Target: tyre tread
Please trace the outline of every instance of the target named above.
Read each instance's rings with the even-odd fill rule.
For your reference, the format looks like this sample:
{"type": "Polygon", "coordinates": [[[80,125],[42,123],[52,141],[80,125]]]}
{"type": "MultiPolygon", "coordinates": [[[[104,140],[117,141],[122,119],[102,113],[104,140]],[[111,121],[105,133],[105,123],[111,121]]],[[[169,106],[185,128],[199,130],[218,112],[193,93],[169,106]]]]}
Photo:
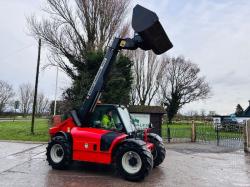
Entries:
{"type": "Polygon", "coordinates": [[[164,142],[161,142],[155,138],[153,137],[148,137],[150,142],[154,144],[156,147],[157,152],[157,156],[154,161],[154,167],[156,167],[162,163],[164,161],[166,153],[165,147],[163,143],[164,142]]]}
{"type": "Polygon", "coordinates": [[[149,173],[152,170],[153,166],[153,158],[151,152],[147,149],[145,145],[141,146],[131,142],[126,142],[119,147],[116,153],[115,157],[118,163],[116,163],[116,167],[117,173],[123,177],[124,178],[130,181],[140,181],[144,179],[149,173]],[[126,150],[135,150],[140,154],[142,161],[142,166],[141,170],[137,173],[133,175],[126,173],[123,169],[121,165],[120,163],[119,165],[119,161],[121,158],[121,154],[126,150]]]}
{"type": "Polygon", "coordinates": [[[72,161],[72,154],[71,145],[64,137],[60,136],[57,136],[52,138],[52,141],[49,142],[47,147],[46,148],[46,154],[47,160],[49,164],[50,165],[51,165],[53,169],[63,170],[68,168],[72,161]],[[54,163],[50,157],[50,150],[54,143],[61,143],[64,148],[64,154],[65,156],[63,160],[58,164],[54,163]]]}

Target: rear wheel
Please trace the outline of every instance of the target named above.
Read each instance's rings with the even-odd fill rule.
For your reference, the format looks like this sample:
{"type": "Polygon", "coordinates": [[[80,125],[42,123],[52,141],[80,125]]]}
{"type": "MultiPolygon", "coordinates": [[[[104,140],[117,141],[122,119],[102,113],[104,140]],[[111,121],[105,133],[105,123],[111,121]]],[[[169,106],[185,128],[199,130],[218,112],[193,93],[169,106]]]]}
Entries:
{"type": "Polygon", "coordinates": [[[47,147],[47,151],[46,154],[48,163],[52,166],[53,169],[58,169],[62,170],[63,169],[67,169],[70,164],[72,160],[72,154],[70,142],[69,142],[64,138],[60,136],[57,136],[53,138],[51,142],[50,141],[47,147]]]}
{"type": "Polygon", "coordinates": [[[148,138],[150,143],[153,143],[154,144],[154,148],[152,152],[154,164],[154,168],[155,167],[159,165],[164,161],[166,152],[164,144],[156,138],[152,136],[149,136],[148,138]]]}
{"type": "Polygon", "coordinates": [[[119,147],[116,154],[116,169],[118,173],[126,179],[132,181],[139,181],[143,179],[144,179],[144,177],[148,175],[151,170],[153,166],[153,159],[152,155],[148,149],[144,146],[141,146],[131,142],[126,142],[119,147]]]}

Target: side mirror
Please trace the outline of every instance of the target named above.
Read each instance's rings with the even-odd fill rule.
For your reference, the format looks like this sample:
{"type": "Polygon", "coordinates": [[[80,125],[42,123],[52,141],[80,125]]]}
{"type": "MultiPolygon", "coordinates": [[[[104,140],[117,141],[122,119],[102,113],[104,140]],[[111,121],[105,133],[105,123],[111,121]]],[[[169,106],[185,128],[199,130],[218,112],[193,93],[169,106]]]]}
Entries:
{"type": "Polygon", "coordinates": [[[173,46],[162,26],[157,15],[153,12],[139,5],[136,5],[133,10],[132,25],[133,28],[135,32],[136,33],[143,39],[142,43],[138,46],[144,50],[153,50],[155,54],[161,54],[167,51],[173,47],[173,46]]]}
{"type": "Polygon", "coordinates": [[[150,123],[149,126],[149,128],[154,128],[154,127],[152,123],[150,123]]]}

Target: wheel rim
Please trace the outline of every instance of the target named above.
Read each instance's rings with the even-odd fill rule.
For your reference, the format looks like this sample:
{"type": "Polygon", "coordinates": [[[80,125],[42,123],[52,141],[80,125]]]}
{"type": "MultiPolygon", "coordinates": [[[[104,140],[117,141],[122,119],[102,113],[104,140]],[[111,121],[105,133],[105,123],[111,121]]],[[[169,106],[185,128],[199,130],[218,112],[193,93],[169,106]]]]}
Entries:
{"type": "Polygon", "coordinates": [[[58,163],[61,162],[64,156],[64,151],[61,145],[59,144],[54,144],[51,149],[50,154],[51,158],[54,163],[58,163]]]}
{"type": "Polygon", "coordinates": [[[125,171],[130,174],[134,174],[140,171],[140,170],[142,166],[142,162],[140,157],[139,154],[133,151],[128,151],[130,152],[126,152],[122,157],[122,166],[125,171]]]}

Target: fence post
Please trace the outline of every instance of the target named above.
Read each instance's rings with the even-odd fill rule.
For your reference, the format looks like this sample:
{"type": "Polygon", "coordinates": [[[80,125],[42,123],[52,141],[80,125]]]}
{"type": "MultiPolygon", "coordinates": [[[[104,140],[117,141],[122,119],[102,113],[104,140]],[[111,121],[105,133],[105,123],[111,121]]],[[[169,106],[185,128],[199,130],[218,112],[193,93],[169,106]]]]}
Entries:
{"type": "Polygon", "coordinates": [[[191,134],[191,142],[196,142],[196,129],[195,124],[193,119],[192,121],[191,134]]]}
{"type": "Polygon", "coordinates": [[[243,132],[244,134],[243,133],[244,139],[244,151],[248,153],[250,153],[250,120],[247,120],[245,126],[244,124],[243,132]]]}
{"type": "Polygon", "coordinates": [[[217,142],[217,146],[219,146],[220,137],[219,136],[219,132],[218,123],[216,126],[216,132],[217,142]]]}
{"type": "Polygon", "coordinates": [[[171,137],[170,133],[170,129],[171,128],[167,127],[167,137],[168,143],[170,143],[171,137]]]}

